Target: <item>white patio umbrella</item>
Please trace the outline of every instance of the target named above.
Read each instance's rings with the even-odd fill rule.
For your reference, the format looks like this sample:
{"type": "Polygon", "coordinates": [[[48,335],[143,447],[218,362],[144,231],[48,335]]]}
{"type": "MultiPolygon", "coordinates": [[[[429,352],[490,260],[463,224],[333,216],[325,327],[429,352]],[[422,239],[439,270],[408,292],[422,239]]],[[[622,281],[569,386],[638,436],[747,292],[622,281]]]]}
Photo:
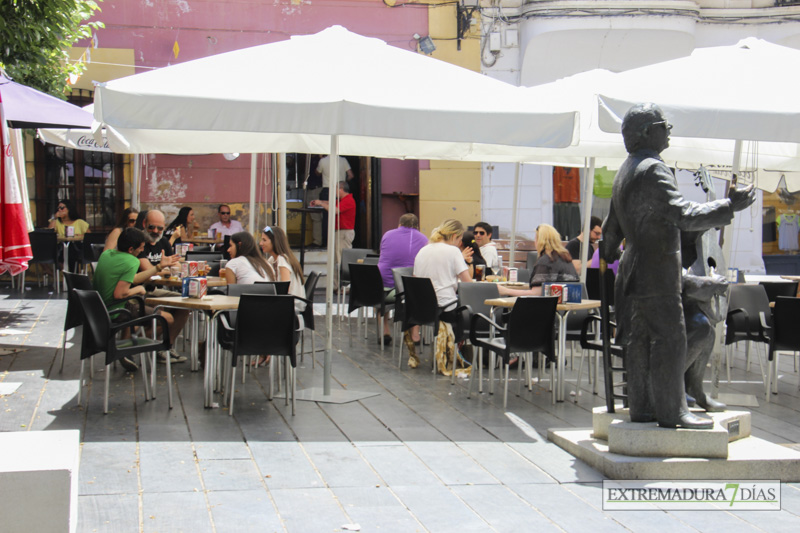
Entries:
{"type": "MultiPolygon", "coordinates": [[[[295,152],[374,156],[378,157],[499,161],[520,161],[529,147],[560,148],[572,144],[577,127],[577,113],[530,100],[522,89],[429,57],[396,48],[376,39],[359,36],[339,27],[331,27],[317,34],[213,56],[109,82],[98,86],[95,95],[96,129],[103,125],[113,151],[158,153],[295,152]]],[[[327,332],[324,396],[330,397],[330,360],[332,348],[332,315],[330,305],[326,316],[327,332]]],[[[328,255],[327,301],[333,301],[333,246],[328,255]]],[[[339,178],[337,165],[332,166],[331,184],[335,188],[339,178]]],[[[329,224],[329,242],[334,243],[334,224],[329,224]]],[[[335,211],[335,190],[329,194],[335,211]]]]}

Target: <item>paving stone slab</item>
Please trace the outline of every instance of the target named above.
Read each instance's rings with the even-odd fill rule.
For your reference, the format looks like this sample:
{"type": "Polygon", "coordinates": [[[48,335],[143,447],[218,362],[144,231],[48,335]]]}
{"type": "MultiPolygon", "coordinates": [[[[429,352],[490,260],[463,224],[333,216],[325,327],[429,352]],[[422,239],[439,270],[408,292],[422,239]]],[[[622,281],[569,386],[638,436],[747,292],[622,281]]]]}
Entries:
{"type": "Polygon", "coordinates": [[[96,494],[79,496],[78,503],[78,532],[116,533],[127,531],[140,531],[139,516],[139,497],[137,493],[130,494],[96,494]]]}
{"type": "Polygon", "coordinates": [[[270,497],[265,490],[237,490],[233,491],[209,491],[208,496],[215,528],[218,533],[226,532],[247,533],[275,533],[285,531],[282,522],[270,497]]]}
{"type": "Polygon", "coordinates": [[[210,515],[204,492],[175,492],[173,493],[163,493],[143,494],[142,503],[144,525],[143,529],[145,533],[173,532],[178,533],[209,533],[213,531],[210,515]]]}

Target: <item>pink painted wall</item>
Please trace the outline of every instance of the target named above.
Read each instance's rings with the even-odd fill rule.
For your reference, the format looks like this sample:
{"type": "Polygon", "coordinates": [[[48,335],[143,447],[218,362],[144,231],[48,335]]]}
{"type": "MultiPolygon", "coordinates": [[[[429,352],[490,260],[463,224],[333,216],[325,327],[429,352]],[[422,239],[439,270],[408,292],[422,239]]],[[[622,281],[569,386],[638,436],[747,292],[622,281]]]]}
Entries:
{"type": "Polygon", "coordinates": [[[399,192],[407,194],[419,194],[419,161],[411,160],[383,159],[381,163],[382,217],[382,227],[383,233],[397,227],[399,218],[407,212],[408,204],[413,205],[413,212],[419,216],[419,207],[417,199],[410,199],[406,202],[390,195],[399,192]]]}
{"type": "MultiPolygon", "coordinates": [[[[133,49],[137,72],[249,47],[287,39],[293,35],[313,34],[333,25],[341,25],[356,33],[377,38],[404,49],[416,50],[415,33],[428,34],[428,6],[389,7],[381,0],[104,0],[100,5],[102,12],[95,18],[106,25],[96,33],[100,48],[133,49]],[[174,57],[173,48],[176,39],[180,48],[178,58],[174,57]]],[[[153,155],[147,158],[148,168],[143,172],[142,203],[152,204],[205,206],[204,212],[219,202],[246,203],[249,197],[250,157],[245,155],[230,163],[220,155],[188,156],[153,155]]],[[[417,163],[385,161],[383,191],[406,190],[408,179],[418,180],[417,163]]],[[[391,230],[404,210],[394,198],[383,198],[389,223],[383,227],[391,230]]],[[[254,65],[254,68],[269,68],[269,65],[254,65]]]]}

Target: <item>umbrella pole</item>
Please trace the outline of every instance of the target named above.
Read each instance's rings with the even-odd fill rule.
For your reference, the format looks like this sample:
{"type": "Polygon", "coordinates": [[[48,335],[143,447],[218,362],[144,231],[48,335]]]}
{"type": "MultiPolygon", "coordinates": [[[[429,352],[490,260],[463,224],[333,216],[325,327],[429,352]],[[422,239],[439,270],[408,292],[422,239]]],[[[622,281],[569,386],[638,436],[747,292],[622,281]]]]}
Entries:
{"type": "Polygon", "coordinates": [[[250,184],[249,197],[251,201],[249,211],[248,222],[250,233],[255,235],[257,231],[255,222],[256,210],[256,194],[257,172],[257,158],[258,154],[255,153],[251,153],[250,184]]]}
{"type": "Polygon", "coordinates": [[[278,194],[278,204],[279,208],[278,219],[278,225],[285,230],[287,229],[286,196],[286,187],[288,179],[286,173],[286,153],[280,153],[277,158],[278,194]]]}
{"type": "Polygon", "coordinates": [[[588,248],[590,246],[591,216],[593,200],[593,189],[595,169],[595,157],[586,159],[585,167],[584,213],[583,232],[583,240],[581,244],[581,264],[580,279],[582,283],[586,282],[587,267],[589,262],[586,259],[588,248]]]}
{"type": "Polygon", "coordinates": [[[517,162],[516,164],[515,171],[513,195],[511,230],[510,245],[509,262],[509,268],[515,267],[515,256],[516,242],[517,222],[518,206],[520,181],[521,163],[517,162]]]}
{"type": "Polygon", "coordinates": [[[133,159],[133,178],[131,198],[131,206],[139,211],[140,208],[140,187],[141,179],[140,154],[134,154],[133,159]]]}

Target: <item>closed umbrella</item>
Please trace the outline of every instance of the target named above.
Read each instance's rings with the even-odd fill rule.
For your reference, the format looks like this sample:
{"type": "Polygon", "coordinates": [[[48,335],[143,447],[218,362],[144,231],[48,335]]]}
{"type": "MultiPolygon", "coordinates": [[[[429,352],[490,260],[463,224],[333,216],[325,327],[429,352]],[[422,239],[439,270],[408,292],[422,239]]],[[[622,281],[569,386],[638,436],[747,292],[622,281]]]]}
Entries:
{"type": "Polygon", "coordinates": [[[0,145],[3,149],[0,158],[0,274],[9,271],[13,276],[22,272],[28,268],[28,261],[33,258],[28,236],[26,219],[18,182],[15,176],[15,169],[11,151],[11,143],[3,106],[3,93],[0,91],[0,145]]]}

